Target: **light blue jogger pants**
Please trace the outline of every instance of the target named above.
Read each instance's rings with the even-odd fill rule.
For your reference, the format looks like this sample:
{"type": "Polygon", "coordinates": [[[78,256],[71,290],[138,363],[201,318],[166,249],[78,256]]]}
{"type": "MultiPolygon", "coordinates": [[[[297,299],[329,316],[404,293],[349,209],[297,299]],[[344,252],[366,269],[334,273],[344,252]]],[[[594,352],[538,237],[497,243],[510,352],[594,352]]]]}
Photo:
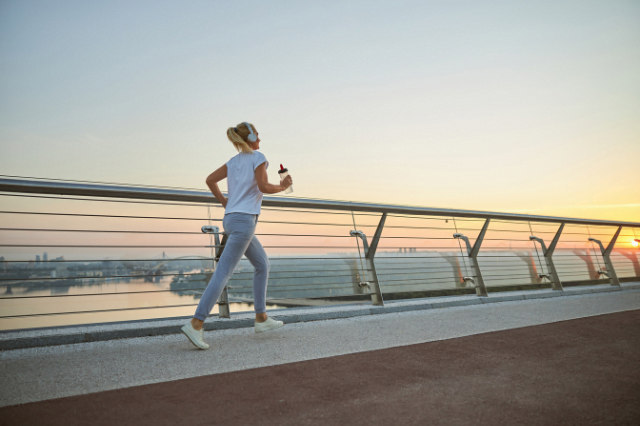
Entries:
{"type": "Polygon", "coordinates": [[[253,292],[255,313],[266,313],[266,292],[270,265],[267,254],[255,234],[258,216],[244,213],[229,213],[224,216],[223,227],[228,239],[215,271],[208,285],[205,290],[196,310],[194,317],[204,321],[208,316],[241,259],[244,254],[255,269],[253,277],[253,292]]]}

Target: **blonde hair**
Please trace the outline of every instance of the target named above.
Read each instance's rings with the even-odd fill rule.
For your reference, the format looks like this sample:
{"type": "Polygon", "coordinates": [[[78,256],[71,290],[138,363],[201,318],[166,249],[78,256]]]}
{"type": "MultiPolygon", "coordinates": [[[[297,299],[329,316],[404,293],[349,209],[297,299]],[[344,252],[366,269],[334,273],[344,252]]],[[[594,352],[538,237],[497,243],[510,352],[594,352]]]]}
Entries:
{"type": "MultiPolygon", "coordinates": [[[[235,128],[231,127],[227,130],[227,134],[228,138],[239,152],[248,153],[253,153],[253,149],[249,145],[247,142],[247,138],[250,134],[250,131],[245,123],[240,123],[235,128]]],[[[256,127],[249,123],[254,134],[258,134],[255,128],[256,127]]]]}

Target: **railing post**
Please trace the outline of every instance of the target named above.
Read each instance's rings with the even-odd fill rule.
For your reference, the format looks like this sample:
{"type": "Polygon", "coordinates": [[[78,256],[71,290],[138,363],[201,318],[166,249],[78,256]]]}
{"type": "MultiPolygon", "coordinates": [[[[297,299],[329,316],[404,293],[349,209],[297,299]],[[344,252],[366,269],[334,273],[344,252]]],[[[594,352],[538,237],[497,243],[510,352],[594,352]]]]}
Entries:
{"type": "MultiPolygon", "coordinates": [[[[529,236],[530,240],[539,242],[542,248],[544,256],[549,272],[549,278],[551,282],[553,290],[563,290],[562,284],[557,273],[552,257],[565,225],[566,224],[562,223],[559,228],[552,241],[549,247],[547,248],[543,240],[539,238],[534,236],[529,236]]],[[[543,274],[539,274],[542,279],[543,274]]]]}
{"type": "MultiPolygon", "coordinates": [[[[230,311],[228,295],[228,286],[225,286],[220,296],[218,301],[219,311],[219,318],[230,318],[230,311]]],[[[216,241],[216,245],[220,246],[216,249],[216,254],[215,261],[217,270],[217,264],[222,254],[228,239],[228,235],[224,233],[222,240],[219,245],[217,241],[216,241]]],[[[216,234],[216,239],[219,240],[219,234],[216,234]]]]}
{"type": "Polygon", "coordinates": [[[380,221],[375,232],[370,246],[366,254],[367,257],[373,259],[375,255],[383,229],[386,219],[388,213],[383,213],[381,217],[380,221]]]}
{"type": "Polygon", "coordinates": [[[621,285],[611,261],[610,256],[622,228],[620,225],[617,230],[609,244],[607,248],[605,249],[601,241],[593,238],[590,238],[587,240],[597,243],[600,247],[603,258],[605,265],[606,271],[599,270],[598,272],[603,273],[609,277],[611,281],[611,285],[617,286],[621,285]]]}
{"type": "Polygon", "coordinates": [[[455,233],[452,237],[462,239],[466,244],[470,261],[475,274],[475,279],[468,277],[462,278],[466,281],[470,281],[474,283],[477,295],[481,297],[487,297],[488,295],[484,281],[481,272],[477,258],[481,245],[491,220],[487,218],[476,240],[473,247],[472,247],[468,238],[460,233],[455,233]]]}
{"type": "Polygon", "coordinates": [[[350,235],[361,238],[363,243],[367,268],[371,271],[372,276],[372,280],[366,284],[370,287],[372,303],[374,305],[383,306],[384,303],[379,282],[376,271],[374,260],[375,255],[387,215],[387,213],[383,213],[374,235],[370,247],[368,244],[366,236],[362,231],[351,231],[350,235]]]}
{"type": "MultiPolygon", "coordinates": [[[[219,235],[220,235],[219,228],[215,226],[202,226],[202,232],[214,234],[214,239],[216,250],[215,249],[214,268],[214,274],[217,267],[218,262],[222,254],[228,238],[228,234],[224,234],[221,242],[219,235]]],[[[228,297],[228,287],[225,286],[218,300],[219,318],[230,318],[230,311],[228,297]]]]}
{"type": "Polygon", "coordinates": [[[366,253],[367,262],[372,272],[374,281],[373,284],[372,303],[375,305],[383,306],[384,304],[379,280],[377,276],[374,259],[386,219],[388,213],[383,213],[374,235],[370,246],[366,253]]]}

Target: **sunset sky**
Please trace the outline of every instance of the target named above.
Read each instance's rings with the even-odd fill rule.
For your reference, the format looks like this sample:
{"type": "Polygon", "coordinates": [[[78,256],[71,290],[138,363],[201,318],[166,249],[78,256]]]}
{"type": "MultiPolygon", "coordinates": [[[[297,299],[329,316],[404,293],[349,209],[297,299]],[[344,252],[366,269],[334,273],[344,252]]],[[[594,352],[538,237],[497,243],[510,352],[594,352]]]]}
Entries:
{"type": "Polygon", "coordinates": [[[269,176],[275,182],[279,163],[288,167],[295,180],[292,196],[565,216],[640,221],[640,2],[634,1],[329,1],[315,2],[301,1],[1,1],[0,6],[0,174],[206,189],[204,178],[236,153],[226,138],[226,129],[243,121],[253,122],[261,135],[262,150],[270,161],[269,176]]]}

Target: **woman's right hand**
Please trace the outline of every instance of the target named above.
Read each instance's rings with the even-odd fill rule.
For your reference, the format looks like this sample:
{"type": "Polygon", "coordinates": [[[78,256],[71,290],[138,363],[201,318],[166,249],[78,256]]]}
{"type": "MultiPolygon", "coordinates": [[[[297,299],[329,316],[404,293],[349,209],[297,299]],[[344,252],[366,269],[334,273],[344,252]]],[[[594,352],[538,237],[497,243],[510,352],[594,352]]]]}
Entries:
{"type": "Polygon", "coordinates": [[[281,186],[283,191],[290,187],[292,184],[292,179],[291,175],[287,175],[281,182],[281,186]]]}

